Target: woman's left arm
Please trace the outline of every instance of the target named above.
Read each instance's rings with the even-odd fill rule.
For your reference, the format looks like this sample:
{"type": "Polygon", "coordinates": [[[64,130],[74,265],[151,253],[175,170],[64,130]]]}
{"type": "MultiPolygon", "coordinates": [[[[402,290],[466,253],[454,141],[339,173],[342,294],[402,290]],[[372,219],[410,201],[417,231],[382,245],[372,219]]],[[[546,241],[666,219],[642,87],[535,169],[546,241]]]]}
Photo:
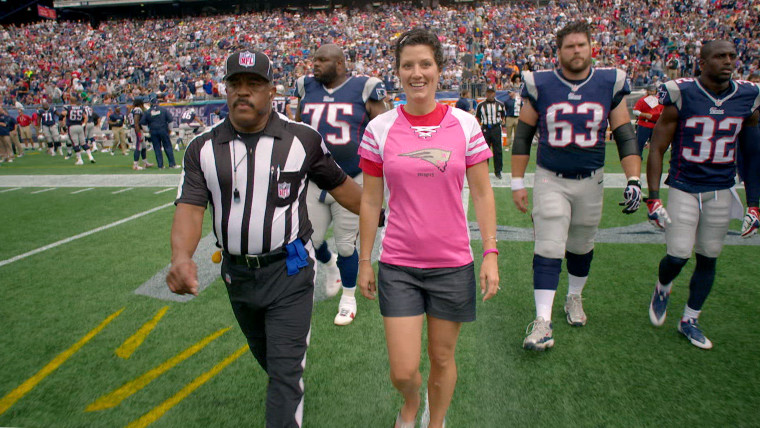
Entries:
{"type": "Polygon", "coordinates": [[[485,254],[488,250],[497,249],[496,238],[496,217],[494,197],[489,178],[487,161],[483,161],[468,168],[466,174],[474,207],[482,238],[484,255],[480,271],[480,282],[481,292],[484,302],[494,296],[499,289],[498,252],[489,252],[485,254]]]}

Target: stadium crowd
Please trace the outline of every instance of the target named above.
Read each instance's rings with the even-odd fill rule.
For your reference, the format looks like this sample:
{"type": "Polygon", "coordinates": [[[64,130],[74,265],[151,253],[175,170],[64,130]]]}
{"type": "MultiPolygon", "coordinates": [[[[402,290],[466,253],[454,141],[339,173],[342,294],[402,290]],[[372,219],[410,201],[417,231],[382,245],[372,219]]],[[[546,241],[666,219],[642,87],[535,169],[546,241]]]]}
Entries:
{"type": "Polygon", "coordinates": [[[492,3],[421,9],[406,3],[384,4],[373,11],[349,10],[298,13],[285,10],[229,15],[160,19],[104,21],[97,29],[85,23],[48,21],[0,28],[0,39],[5,47],[0,54],[0,101],[7,106],[39,104],[44,97],[55,103],[65,102],[69,93],[76,92],[95,103],[125,103],[135,95],[159,93],[166,101],[201,100],[224,96],[223,63],[227,54],[240,47],[264,50],[273,60],[275,80],[291,89],[296,78],[311,70],[310,57],[318,46],[331,42],[345,47],[354,73],[378,76],[391,92],[400,88],[392,70],[392,40],[406,29],[422,25],[435,30],[443,43],[446,62],[440,89],[458,90],[464,82],[477,89],[489,86],[508,90],[521,71],[548,68],[556,61],[555,31],[573,19],[584,18],[595,24],[594,56],[596,65],[616,66],[627,71],[634,87],[694,74],[701,40],[724,38],[734,41],[738,49],[737,78],[747,78],[760,67],[760,0],[604,0],[600,1],[555,1],[537,8],[534,3],[492,3]]]}

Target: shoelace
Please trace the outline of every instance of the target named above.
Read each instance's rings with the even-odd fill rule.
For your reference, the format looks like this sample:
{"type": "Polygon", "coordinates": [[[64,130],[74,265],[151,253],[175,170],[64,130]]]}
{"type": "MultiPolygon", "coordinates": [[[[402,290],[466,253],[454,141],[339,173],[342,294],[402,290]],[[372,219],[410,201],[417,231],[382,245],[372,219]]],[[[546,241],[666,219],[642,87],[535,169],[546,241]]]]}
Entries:
{"type": "Polygon", "coordinates": [[[529,324],[526,329],[525,333],[528,334],[532,334],[536,329],[541,327],[541,324],[543,324],[547,322],[545,321],[542,323],[537,320],[535,320],[529,324]]]}

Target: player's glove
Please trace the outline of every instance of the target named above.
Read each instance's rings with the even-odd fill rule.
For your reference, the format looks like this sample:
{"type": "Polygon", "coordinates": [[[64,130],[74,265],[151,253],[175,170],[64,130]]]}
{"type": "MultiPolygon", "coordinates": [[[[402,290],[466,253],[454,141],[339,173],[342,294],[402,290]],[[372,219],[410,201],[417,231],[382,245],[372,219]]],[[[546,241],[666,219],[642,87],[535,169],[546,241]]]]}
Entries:
{"type": "Polygon", "coordinates": [[[622,212],[626,214],[634,213],[640,206],[642,198],[641,184],[640,180],[637,178],[629,180],[623,194],[625,200],[619,203],[620,206],[624,206],[622,212]]]}
{"type": "Polygon", "coordinates": [[[660,199],[647,199],[646,201],[648,209],[648,218],[650,223],[654,226],[659,229],[665,229],[666,224],[672,223],[667,212],[660,199]]]}
{"type": "Polygon", "coordinates": [[[743,221],[741,237],[744,238],[748,238],[757,233],[760,226],[760,210],[756,207],[749,207],[743,221]]]}

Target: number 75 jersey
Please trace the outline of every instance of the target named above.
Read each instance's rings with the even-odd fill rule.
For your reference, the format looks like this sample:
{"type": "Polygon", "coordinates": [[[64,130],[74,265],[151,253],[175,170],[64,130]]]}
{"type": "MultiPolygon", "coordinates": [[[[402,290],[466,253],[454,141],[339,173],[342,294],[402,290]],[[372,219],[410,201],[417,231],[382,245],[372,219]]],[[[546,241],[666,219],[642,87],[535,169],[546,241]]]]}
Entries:
{"type": "Polygon", "coordinates": [[[358,148],[367,125],[370,119],[366,107],[366,102],[370,100],[383,100],[386,95],[385,87],[378,78],[363,76],[351,76],[342,84],[336,88],[328,89],[311,76],[303,76],[296,81],[296,93],[300,99],[301,120],[316,129],[322,136],[335,161],[349,176],[354,177],[360,173],[358,148]]]}
{"type": "Polygon", "coordinates": [[[667,184],[684,191],[694,193],[731,188],[735,182],[735,160],[739,134],[745,120],[760,106],[760,91],[756,85],[750,82],[738,80],[729,80],[729,88],[721,94],[714,94],[702,86],[697,79],[684,78],[669,81],[660,86],[658,96],[660,103],[666,106],[673,105],[678,111],[678,124],[671,145],[671,156],[669,173],[667,184]]]}
{"type": "Polygon", "coordinates": [[[524,73],[522,97],[528,99],[538,114],[539,147],[537,153],[537,165],[554,172],[570,174],[589,172],[603,167],[605,157],[605,136],[609,114],[631,90],[624,71],[613,68],[591,68],[587,78],[581,81],[570,81],[564,78],[557,69],[524,73]]]}

